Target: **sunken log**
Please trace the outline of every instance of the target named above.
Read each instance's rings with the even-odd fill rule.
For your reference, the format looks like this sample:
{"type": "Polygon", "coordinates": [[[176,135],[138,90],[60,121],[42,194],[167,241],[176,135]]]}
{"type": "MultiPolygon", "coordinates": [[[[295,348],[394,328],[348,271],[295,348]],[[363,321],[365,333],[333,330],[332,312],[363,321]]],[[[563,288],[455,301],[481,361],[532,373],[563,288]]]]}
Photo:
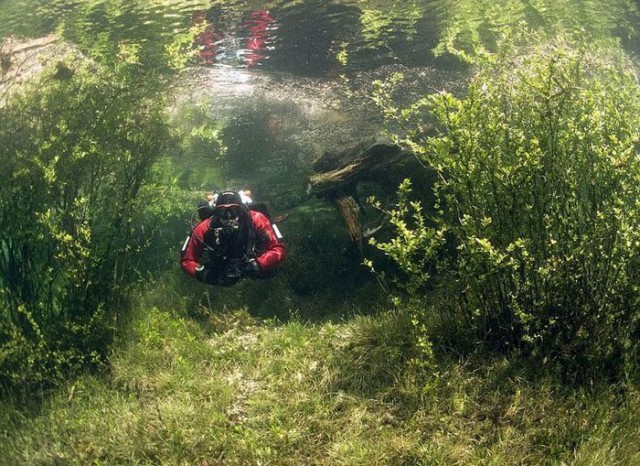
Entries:
{"type": "Polygon", "coordinates": [[[387,188],[395,191],[399,181],[396,168],[405,167],[408,160],[416,160],[413,156],[396,144],[387,142],[367,141],[348,148],[327,152],[313,163],[315,174],[309,178],[309,193],[326,199],[336,207],[344,220],[351,239],[361,247],[363,236],[360,215],[361,208],[356,195],[357,184],[362,181],[371,181],[376,182],[387,188]]]}
{"type": "Polygon", "coordinates": [[[331,201],[340,213],[345,222],[351,240],[361,245],[363,235],[359,215],[360,210],[359,206],[353,197],[348,195],[333,198],[331,201]]]}
{"type": "Polygon", "coordinates": [[[400,146],[386,142],[375,142],[371,144],[364,143],[342,150],[327,152],[313,164],[315,174],[309,178],[309,189],[310,193],[320,197],[326,196],[331,197],[339,192],[348,192],[353,190],[358,182],[366,180],[377,181],[387,181],[387,169],[409,155],[400,146]]]}

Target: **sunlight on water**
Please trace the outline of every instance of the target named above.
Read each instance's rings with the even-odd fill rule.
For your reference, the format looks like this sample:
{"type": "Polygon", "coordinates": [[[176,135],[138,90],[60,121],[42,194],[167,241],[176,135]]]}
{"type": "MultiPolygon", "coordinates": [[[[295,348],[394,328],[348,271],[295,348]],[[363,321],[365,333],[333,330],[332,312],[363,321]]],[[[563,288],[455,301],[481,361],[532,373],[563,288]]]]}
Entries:
{"type": "Polygon", "coordinates": [[[232,24],[227,31],[215,26],[215,22],[211,19],[212,15],[208,11],[199,12],[194,18],[194,24],[205,24],[205,31],[195,40],[200,48],[199,56],[201,61],[206,64],[218,63],[250,67],[261,65],[269,56],[269,52],[274,49],[274,43],[279,25],[270,15],[269,10],[253,10],[241,20],[239,24],[232,24]]]}
{"type": "Polygon", "coordinates": [[[460,0],[409,0],[401,2],[383,2],[372,0],[286,0],[259,2],[232,0],[209,2],[200,1],[142,0],[127,2],[108,0],[26,0],[19,2],[0,0],[0,38],[12,35],[36,37],[55,32],[84,48],[103,50],[120,42],[147,44],[158,53],[178,35],[196,24],[205,28],[193,45],[198,51],[198,64],[203,66],[226,65],[306,76],[327,76],[397,64],[448,68],[455,60],[449,54],[447,62],[433,54],[435,50],[447,57],[448,44],[467,49],[480,45],[491,47],[503,29],[522,21],[551,33],[566,29],[582,28],[596,36],[618,37],[628,50],[635,51],[640,46],[637,32],[640,24],[637,3],[626,0],[614,0],[606,3],[593,0],[541,0],[532,4],[523,0],[504,2],[460,0]]]}
{"type": "Polygon", "coordinates": [[[240,97],[250,95],[255,91],[254,81],[255,75],[245,69],[232,67],[233,66],[215,65],[208,76],[208,81],[212,87],[217,89],[219,94],[223,94],[229,96],[240,97]]]}

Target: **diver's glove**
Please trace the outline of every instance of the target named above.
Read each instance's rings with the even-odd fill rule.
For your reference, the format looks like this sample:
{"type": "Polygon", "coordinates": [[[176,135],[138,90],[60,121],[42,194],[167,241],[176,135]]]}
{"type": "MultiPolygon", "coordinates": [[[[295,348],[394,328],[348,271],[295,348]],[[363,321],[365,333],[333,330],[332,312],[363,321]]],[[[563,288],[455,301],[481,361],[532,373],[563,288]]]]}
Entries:
{"type": "Polygon", "coordinates": [[[252,258],[245,261],[242,268],[244,275],[251,277],[255,277],[259,276],[261,271],[259,266],[256,260],[252,258]]]}
{"type": "Polygon", "coordinates": [[[201,265],[196,266],[195,272],[197,280],[204,283],[209,283],[211,280],[211,272],[212,271],[207,268],[200,264],[201,265]]]}

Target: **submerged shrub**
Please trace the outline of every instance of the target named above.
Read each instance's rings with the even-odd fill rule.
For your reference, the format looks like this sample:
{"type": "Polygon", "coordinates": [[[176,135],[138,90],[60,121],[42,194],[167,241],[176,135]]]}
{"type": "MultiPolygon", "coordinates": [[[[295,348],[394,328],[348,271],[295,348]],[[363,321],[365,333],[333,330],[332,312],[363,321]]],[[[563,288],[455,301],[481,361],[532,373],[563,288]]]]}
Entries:
{"type": "Polygon", "coordinates": [[[551,44],[526,50],[504,45],[500,54],[480,57],[466,96],[461,100],[446,92],[429,96],[413,108],[425,105],[438,120],[438,134],[428,138],[410,134],[406,141],[426,164],[441,175],[433,187],[437,200],[427,224],[419,203],[404,202],[391,214],[398,231],[394,241],[378,245],[412,277],[410,291],[420,289],[416,283],[429,283],[446,320],[496,348],[517,348],[546,360],[558,360],[565,369],[606,369],[618,375],[624,361],[637,352],[639,308],[640,216],[640,159],[638,155],[640,116],[640,88],[630,63],[619,50],[588,44],[571,45],[560,38],[551,44]]]}
{"type": "Polygon", "coordinates": [[[0,388],[50,382],[67,371],[99,360],[106,351],[125,289],[135,275],[134,255],[142,245],[135,234],[134,223],[145,200],[141,197],[151,167],[168,140],[162,99],[149,99],[148,91],[137,85],[127,73],[126,64],[113,71],[78,59],[70,76],[60,80],[51,69],[36,83],[8,100],[0,112],[0,159],[4,167],[0,176],[0,350],[0,388]]]}

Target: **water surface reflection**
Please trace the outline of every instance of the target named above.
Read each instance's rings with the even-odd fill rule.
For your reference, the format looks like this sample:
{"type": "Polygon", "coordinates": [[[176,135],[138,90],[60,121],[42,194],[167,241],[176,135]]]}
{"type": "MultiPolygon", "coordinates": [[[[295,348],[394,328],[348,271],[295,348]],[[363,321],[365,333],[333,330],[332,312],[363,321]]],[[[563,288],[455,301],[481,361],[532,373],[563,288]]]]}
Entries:
{"type": "Polygon", "coordinates": [[[234,16],[228,11],[209,10],[197,12],[193,19],[194,24],[202,24],[206,29],[196,38],[195,43],[199,48],[198,56],[201,63],[209,65],[216,64],[226,64],[234,66],[254,67],[263,64],[269,56],[269,51],[274,49],[274,44],[279,25],[270,14],[269,10],[253,10],[243,14],[238,23],[233,22],[229,24],[227,16],[234,16]]]}
{"type": "Polygon", "coordinates": [[[88,52],[117,54],[119,43],[141,45],[141,60],[153,67],[153,60],[160,61],[167,45],[195,24],[206,24],[206,29],[193,46],[199,48],[200,63],[204,65],[223,64],[238,67],[256,68],[305,76],[325,76],[364,71],[390,65],[422,66],[448,69],[456,64],[455,57],[447,53],[448,45],[469,49],[480,45],[490,47],[507,27],[521,27],[520,21],[553,35],[560,31],[583,29],[593,36],[618,38],[632,53],[640,48],[637,37],[640,25],[637,2],[629,0],[553,0],[496,2],[491,0],[275,0],[260,2],[241,0],[227,0],[208,3],[197,0],[98,0],[25,0],[14,2],[0,0],[0,38],[10,35],[37,37],[56,32],[88,52]]]}
{"type": "Polygon", "coordinates": [[[194,24],[206,23],[206,29],[197,39],[201,63],[206,65],[219,64],[250,67],[259,66],[268,71],[286,72],[306,76],[320,76],[368,69],[396,63],[402,63],[423,66],[431,64],[434,58],[430,51],[437,43],[436,24],[434,15],[424,15],[424,8],[414,8],[407,10],[401,7],[392,9],[392,13],[369,8],[351,1],[308,0],[304,2],[273,2],[272,8],[246,11],[213,7],[197,13],[194,18],[194,24]]]}

